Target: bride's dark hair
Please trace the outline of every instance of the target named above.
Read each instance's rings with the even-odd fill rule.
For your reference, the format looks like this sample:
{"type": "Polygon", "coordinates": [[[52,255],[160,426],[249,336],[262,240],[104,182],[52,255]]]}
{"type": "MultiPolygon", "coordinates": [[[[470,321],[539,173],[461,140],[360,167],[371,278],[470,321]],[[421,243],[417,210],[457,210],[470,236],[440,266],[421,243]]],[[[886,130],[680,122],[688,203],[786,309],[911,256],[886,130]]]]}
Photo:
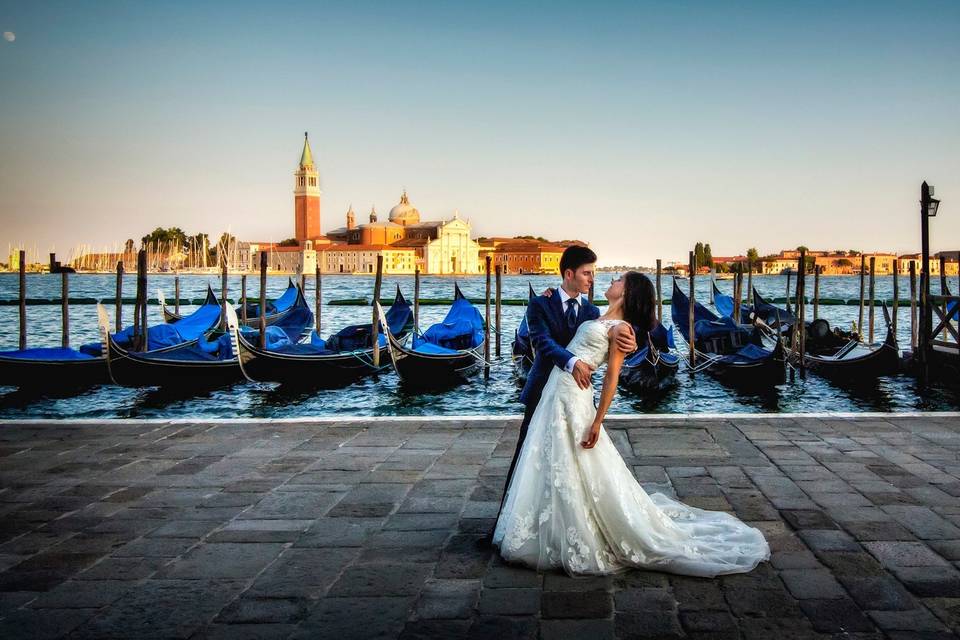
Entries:
{"type": "Polygon", "coordinates": [[[637,341],[646,340],[646,333],[657,325],[656,312],[656,296],[654,286],[648,277],[638,271],[627,271],[623,276],[624,295],[623,306],[624,319],[634,326],[637,331],[637,341]]]}

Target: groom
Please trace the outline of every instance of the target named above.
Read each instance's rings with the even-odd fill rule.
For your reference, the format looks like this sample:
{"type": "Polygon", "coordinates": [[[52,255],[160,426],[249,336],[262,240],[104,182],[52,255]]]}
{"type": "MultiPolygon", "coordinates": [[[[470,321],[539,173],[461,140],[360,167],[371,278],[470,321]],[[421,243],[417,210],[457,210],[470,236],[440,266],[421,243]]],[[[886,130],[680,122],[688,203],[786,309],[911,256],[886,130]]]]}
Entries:
{"type": "MultiPolygon", "coordinates": [[[[597,255],[586,246],[572,245],[564,250],[560,263],[560,270],[563,280],[560,288],[556,291],[549,289],[542,295],[531,300],[526,315],[535,358],[520,397],[525,409],[516,449],[508,471],[505,488],[509,487],[531,420],[539,402],[544,387],[554,366],[571,374],[581,389],[587,389],[592,385],[591,376],[596,367],[582,361],[566,349],[581,324],[599,317],[600,311],[586,297],[593,284],[597,255]]],[[[617,346],[627,353],[632,353],[637,347],[634,334],[630,332],[619,341],[617,346]]],[[[489,546],[492,542],[493,531],[479,542],[480,546],[489,546]]],[[[501,499],[501,511],[506,496],[501,499]]]]}

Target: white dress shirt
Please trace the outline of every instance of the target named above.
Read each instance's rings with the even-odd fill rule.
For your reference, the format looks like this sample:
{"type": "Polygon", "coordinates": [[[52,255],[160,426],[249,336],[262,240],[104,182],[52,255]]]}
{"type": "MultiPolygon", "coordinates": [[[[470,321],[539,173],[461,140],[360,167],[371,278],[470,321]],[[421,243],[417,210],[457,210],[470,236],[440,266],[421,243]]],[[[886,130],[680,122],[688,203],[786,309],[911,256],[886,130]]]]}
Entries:
{"type": "MultiPolygon", "coordinates": [[[[557,290],[560,296],[562,308],[565,316],[568,308],[567,301],[573,298],[562,287],[558,287],[557,290]]],[[[576,356],[572,356],[567,362],[564,368],[565,372],[572,373],[576,363],[580,358],[576,356]]],[[[582,294],[578,294],[576,297],[578,304],[574,306],[575,315],[578,314],[583,303],[583,299],[582,294]]]]}

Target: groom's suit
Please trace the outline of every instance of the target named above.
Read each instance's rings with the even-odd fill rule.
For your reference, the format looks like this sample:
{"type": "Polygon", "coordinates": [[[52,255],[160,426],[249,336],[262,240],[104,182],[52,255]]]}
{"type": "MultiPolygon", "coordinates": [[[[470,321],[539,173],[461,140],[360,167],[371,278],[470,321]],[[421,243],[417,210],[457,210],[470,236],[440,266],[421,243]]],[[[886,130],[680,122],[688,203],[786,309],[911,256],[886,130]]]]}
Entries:
{"type": "Polygon", "coordinates": [[[530,301],[526,314],[532,344],[535,351],[535,358],[519,400],[526,406],[515,453],[509,469],[505,487],[509,487],[510,482],[524,442],[529,424],[540,400],[543,389],[554,367],[564,370],[570,360],[574,355],[565,348],[573,338],[578,327],[586,321],[597,319],[600,314],[599,308],[587,301],[585,296],[580,295],[580,306],[573,327],[568,321],[559,290],[555,290],[550,297],[538,296],[530,301]]]}

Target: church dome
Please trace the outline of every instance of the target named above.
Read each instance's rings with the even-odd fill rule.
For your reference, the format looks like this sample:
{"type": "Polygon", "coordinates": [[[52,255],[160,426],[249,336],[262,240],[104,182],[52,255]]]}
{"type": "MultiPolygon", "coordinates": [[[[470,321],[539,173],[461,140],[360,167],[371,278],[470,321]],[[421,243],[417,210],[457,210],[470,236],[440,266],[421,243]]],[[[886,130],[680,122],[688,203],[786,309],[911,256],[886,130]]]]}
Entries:
{"type": "Polygon", "coordinates": [[[420,214],[418,210],[410,204],[405,190],[404,190],[399,203],[390,210],[389,215],[389,221],[406,226],[406,225],[417,224],[420,222],[420,214]]]}

